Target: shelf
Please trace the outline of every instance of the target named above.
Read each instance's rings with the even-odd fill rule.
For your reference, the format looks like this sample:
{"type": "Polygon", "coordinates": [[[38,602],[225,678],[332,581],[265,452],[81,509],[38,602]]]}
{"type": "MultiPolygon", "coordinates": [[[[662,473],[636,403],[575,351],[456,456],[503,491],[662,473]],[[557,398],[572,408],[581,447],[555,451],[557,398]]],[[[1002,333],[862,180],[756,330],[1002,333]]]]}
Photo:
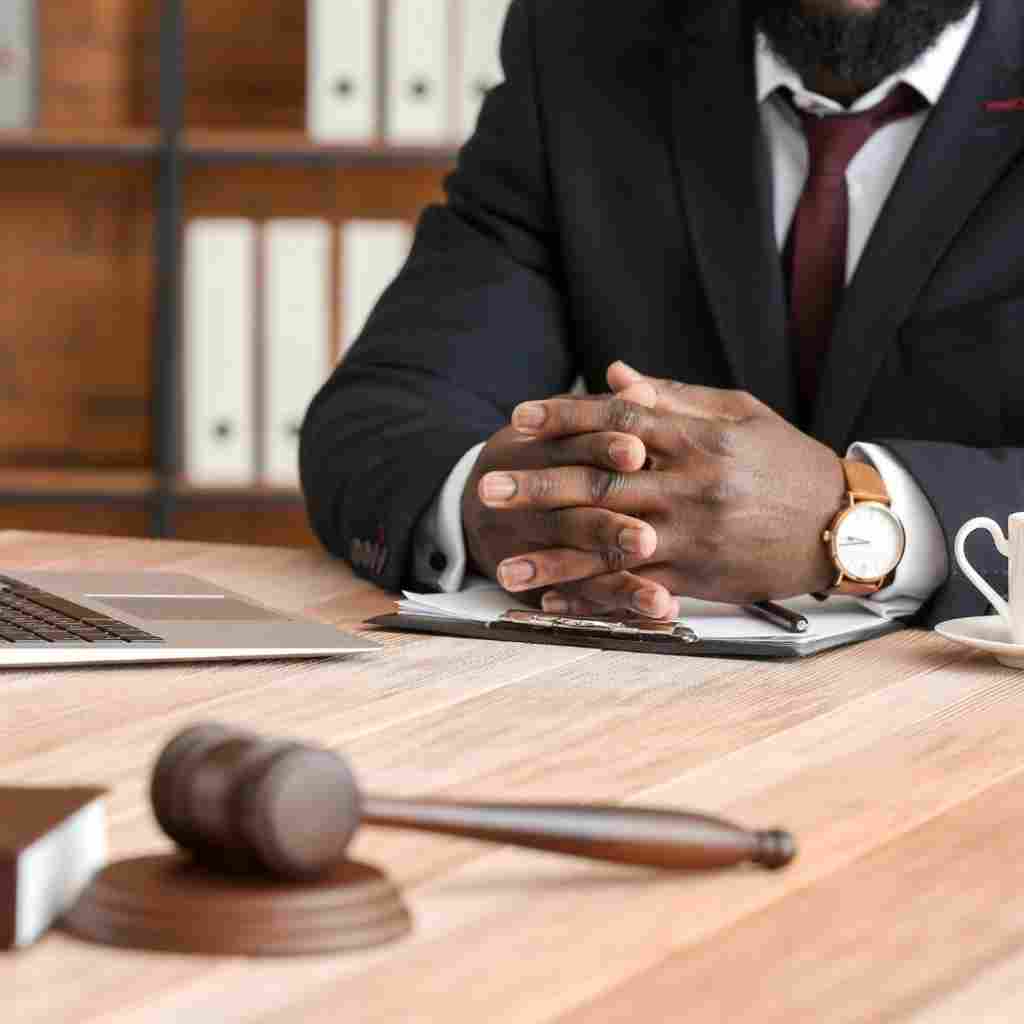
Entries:
{"type": "Polygon", "coordinates": [[[182,155],[192,163],[231,163],[248,162],[289,163],[334,166],[407,167],[444,167],[454,164],[458,150],[458,146],[397,146],[385,144],[359,146],[318,142],[299,132],[252,132],[229,130],[211,130],[191,129],[182,138],[182,155]]]}
{"type": "Polygon", "coordinates": [[[5,500],[55,501],[86,500],[147,500],[157,497],[158,481],[154,472],[142,470],[58,469],[15,468],[0,468],[0,495],[5,500]]]}
{"type": "MultiPolygon", "coordinates": [[[[7,467],[0,469],[0,499],[39,501],[104,500],[156,500],[161,494],[159,475],[149,470],[52,469],[7,467]]],[[[298,488],[266,485],[233,485],[200,486],[179,480],[173,484],[167,495],[173,502],[190,503],[209,502],[263,504],[301,503],[304,497],[298,488]]]]}
{"type": "Polygon", "coordinates": [[[0,154],[7,156],[19,156],[32,157],[50,155],[68,157],[82,157],[102,159],[145,159],[157,155],[161,148],[160,136],[158,130],[130,129],[114,135],[59,134],[30,131],[0,131],[0,154]]]}
{"type": "Polygon", "coordinates": [[[178,502],[261,503],[299,503],[303,501],[302,492],[297,488],[255,484],[251,485],[214,485],[200,486],[180,480],[173,487],[171,493],[172,499],[178,502]]]}

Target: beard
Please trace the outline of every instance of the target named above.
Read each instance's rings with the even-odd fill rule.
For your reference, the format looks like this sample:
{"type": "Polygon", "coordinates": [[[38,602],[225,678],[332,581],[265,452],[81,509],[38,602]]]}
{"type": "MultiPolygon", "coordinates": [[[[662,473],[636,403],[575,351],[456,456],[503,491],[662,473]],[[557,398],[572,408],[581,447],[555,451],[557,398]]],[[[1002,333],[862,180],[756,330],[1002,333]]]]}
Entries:
{"type": "Polygon", "coordinates": [[[876,83],[910,65],[935,42],[944,29],[967,14],[975,0],[884,0],[875,10],[809,11],[804,7],[828,5],[797,0],[754,0],[755,21],[775,54],[808,82],[822,68],[852,83],[876,83]]]}

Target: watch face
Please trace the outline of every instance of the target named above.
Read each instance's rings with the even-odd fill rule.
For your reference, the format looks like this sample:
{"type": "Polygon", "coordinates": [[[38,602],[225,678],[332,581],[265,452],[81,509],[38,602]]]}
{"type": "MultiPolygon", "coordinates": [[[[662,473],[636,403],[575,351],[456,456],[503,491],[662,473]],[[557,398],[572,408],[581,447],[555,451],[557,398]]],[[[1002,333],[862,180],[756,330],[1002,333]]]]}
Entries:
{"type": "Polygon", "coordinates": [[[904,530],[898,518],[884,505],[874,502],[863,502],[854,506],[843,518],[834,531],[833,548],[837,562],[847,576],[860,581],[872,581],[880,579],[892,571],[901,559],[905,544],[904,530]]]}

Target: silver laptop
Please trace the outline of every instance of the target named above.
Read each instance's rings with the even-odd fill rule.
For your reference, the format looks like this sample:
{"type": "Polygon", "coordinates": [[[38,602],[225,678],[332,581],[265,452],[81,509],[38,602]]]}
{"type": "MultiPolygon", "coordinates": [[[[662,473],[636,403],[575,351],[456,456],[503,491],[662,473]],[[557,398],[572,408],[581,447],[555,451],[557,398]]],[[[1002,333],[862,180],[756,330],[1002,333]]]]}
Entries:
{"type": "Polygon", "coordinates": [[[290,617],[196,577],[172,573],[139,571],[131,572],[19,572],[0,575],[0,667],[150,662],[320,657],[382,650],[379,644],[328,626],[290,617]]]}

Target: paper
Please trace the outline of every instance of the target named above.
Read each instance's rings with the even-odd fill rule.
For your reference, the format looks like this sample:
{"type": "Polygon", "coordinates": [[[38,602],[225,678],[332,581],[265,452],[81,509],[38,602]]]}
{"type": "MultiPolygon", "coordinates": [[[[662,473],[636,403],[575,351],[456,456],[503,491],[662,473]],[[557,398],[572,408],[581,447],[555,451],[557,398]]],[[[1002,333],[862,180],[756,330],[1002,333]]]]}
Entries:
{"type": "MultiPolygon", "coordinates": [[[[777,642],[790,646],[809,644],[831,637],[877,628],[880,621],[879,617],[861,606],[855,598],[836,596],[823,603],[806,595],[778,602],[786,607],[804,614],[809,623],[808,631],[800,634],[793,633],[744,612],[736,605],[682,598],[679,622],[689,627],[702,639],[720,639],[777,642]]],[[[402,613],[490,623],[510,609],[537,610],[531,606],[517,601],[493,581],[481,581],[453,594],[422,594],[404,591],[405,600],[395,602],[402,613]]]]}

